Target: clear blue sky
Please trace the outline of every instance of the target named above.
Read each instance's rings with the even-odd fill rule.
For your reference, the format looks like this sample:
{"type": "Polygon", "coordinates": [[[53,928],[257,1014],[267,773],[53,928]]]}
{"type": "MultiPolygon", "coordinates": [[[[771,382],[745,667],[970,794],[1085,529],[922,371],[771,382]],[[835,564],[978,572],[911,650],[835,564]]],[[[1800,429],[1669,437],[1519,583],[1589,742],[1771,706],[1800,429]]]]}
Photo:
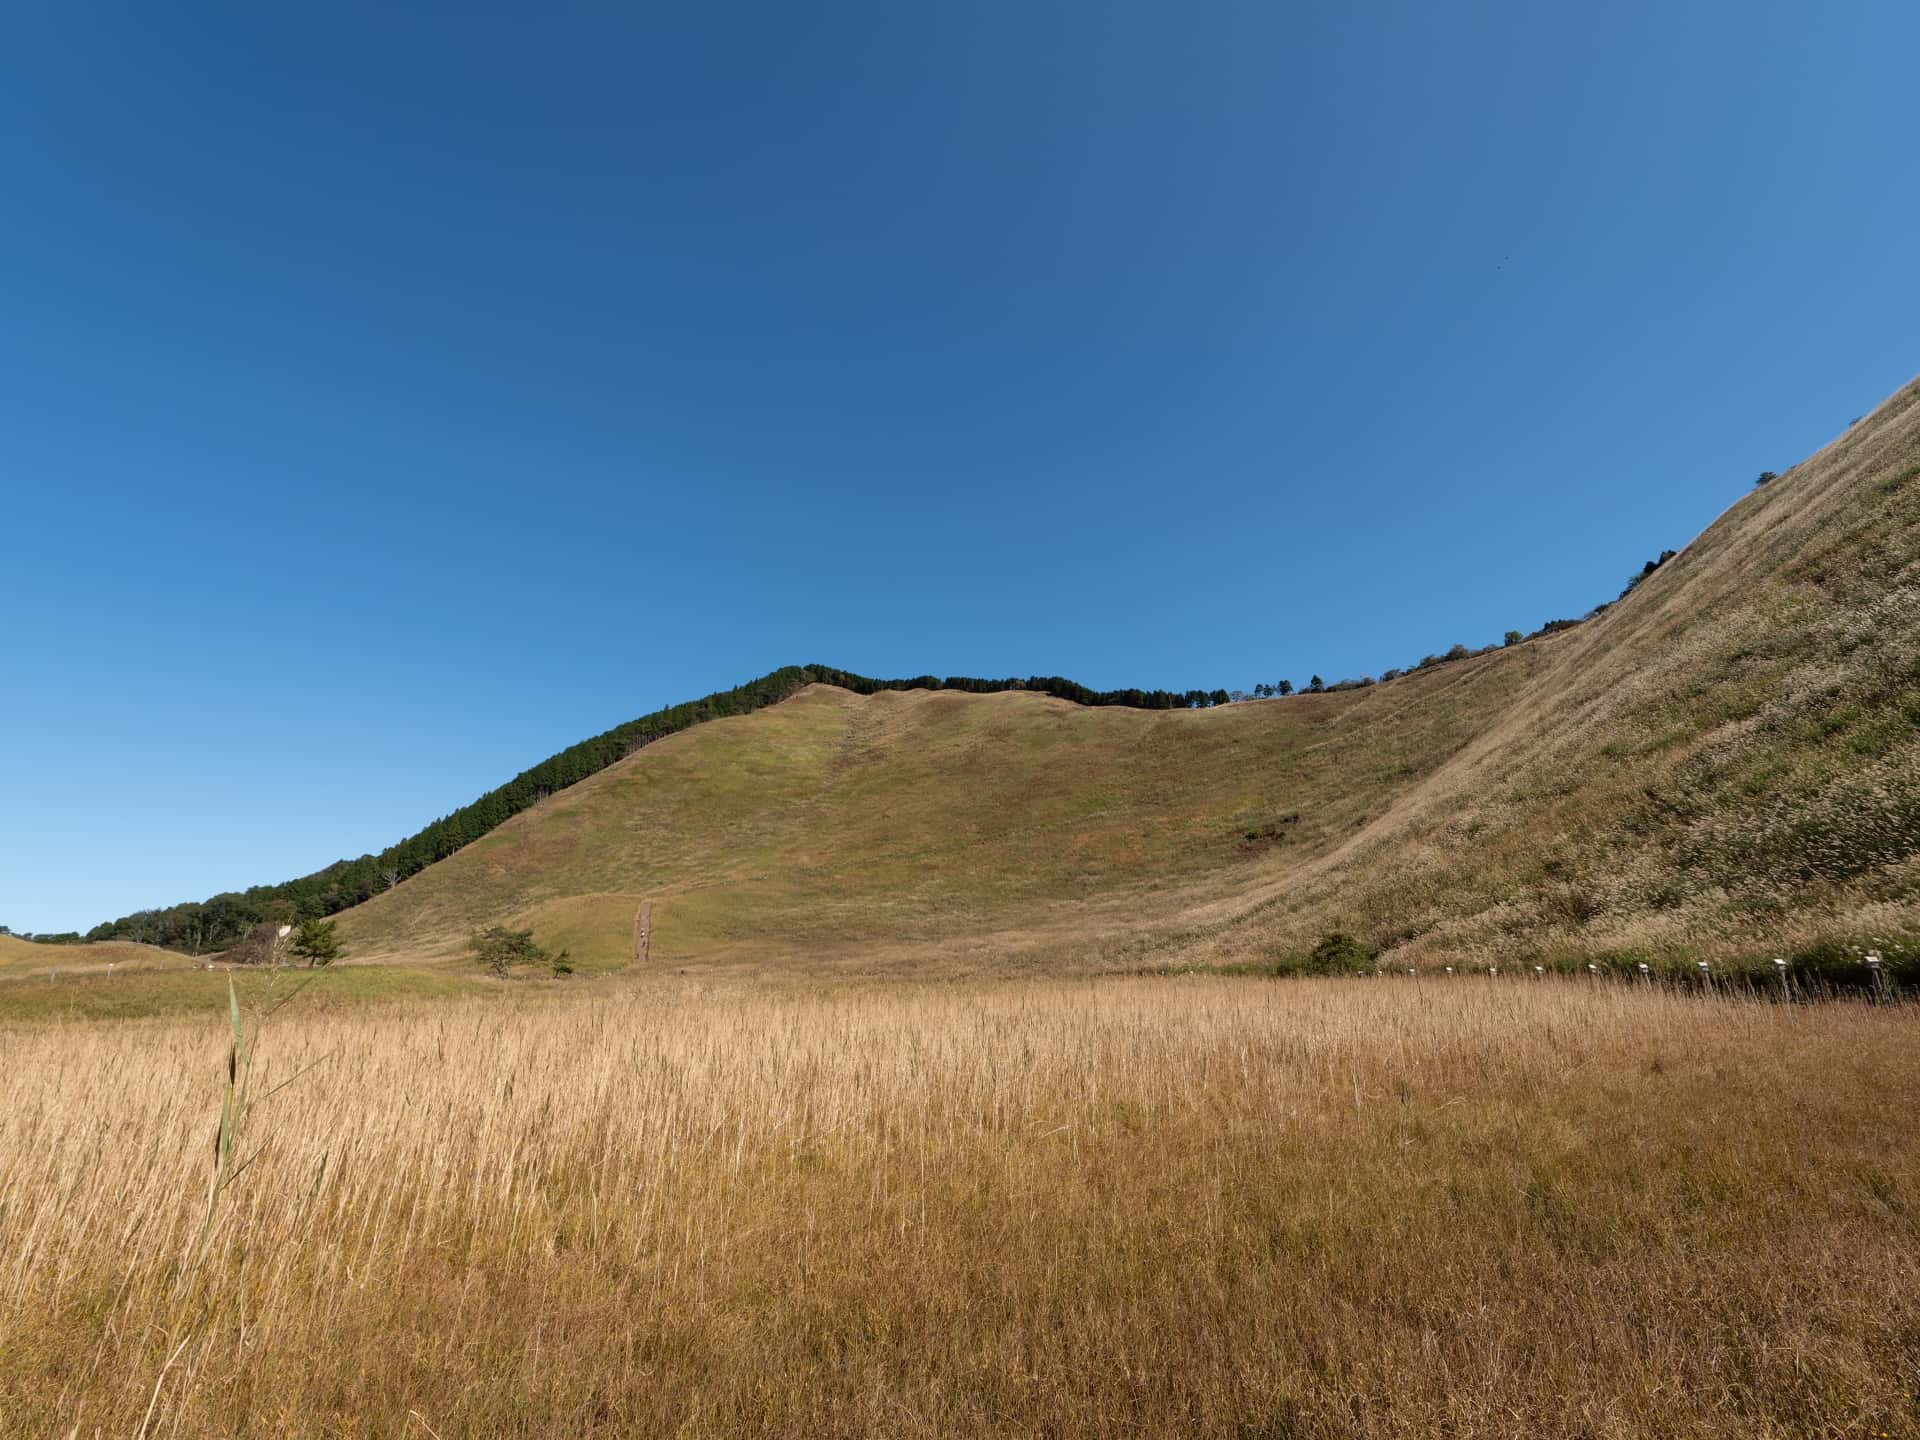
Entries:
{"type": "Polygon", "coordinates": [[[1912,111],[1920,13],[1913,4],[895,4],[409,6],[15,6],[0,35],[0,923],[48,931],[302,872],[389,843],[565,744],[649,709],[812,658],[869,673],[1064,673],[1094,685],[1230,686],[1370,672],[1591,607],[1652,553],[1687,542],[1765,468],[1785,469],[1920,370],[1920,203],[1912,111]]]}

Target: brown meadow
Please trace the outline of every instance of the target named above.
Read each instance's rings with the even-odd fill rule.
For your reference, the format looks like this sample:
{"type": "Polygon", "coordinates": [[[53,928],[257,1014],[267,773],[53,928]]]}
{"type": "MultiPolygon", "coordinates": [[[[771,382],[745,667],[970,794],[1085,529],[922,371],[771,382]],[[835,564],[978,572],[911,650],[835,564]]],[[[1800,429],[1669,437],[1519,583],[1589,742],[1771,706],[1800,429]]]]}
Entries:
{"type": "Polygon", "coordinates": [[[226,1074],[225,1022],[169,1020],[3,1031],[8,1095],[0,1127],[0,1431],[20,1435],[707,1435],[1830,1436],[1920,1433],[1920,1012],[1854,1002],[1801,1006],[1632,986],[1482,977],[1278,982],[1202,978],[797,989],[662,982],[304,1013],[299,999],[247,1036],[252,1062],[223,1180],[209,1200],[226,1074]]]}

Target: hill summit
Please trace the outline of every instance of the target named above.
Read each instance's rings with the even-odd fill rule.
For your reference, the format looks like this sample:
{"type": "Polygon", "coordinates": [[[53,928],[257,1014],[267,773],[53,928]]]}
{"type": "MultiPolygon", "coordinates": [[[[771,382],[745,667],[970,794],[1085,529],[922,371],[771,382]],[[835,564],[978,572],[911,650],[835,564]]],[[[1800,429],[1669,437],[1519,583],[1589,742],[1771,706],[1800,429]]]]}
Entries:
{"type": "Polygon", "coordinates": [[[1755,959],[1782,947],[1836,945],[1911,933],[1920,909],[1920,387],[1911,384],[1810,459],[1762,485],[1590,622],[1362,688],[1202,708],[1091,707],[1044,693],[851,689],[815,682],[751,714],[713,719],[665,737],[552,795],[342,917],[355,954],[389,959],[452,956],[483,925],[511,922],[598,965],[629,961],[638,906],[653,902],[648,964],[933,972],[1259,963],[1303,955],[1335,930],[1396,962],[1520,963],[1583,956],[1755,959]]]}

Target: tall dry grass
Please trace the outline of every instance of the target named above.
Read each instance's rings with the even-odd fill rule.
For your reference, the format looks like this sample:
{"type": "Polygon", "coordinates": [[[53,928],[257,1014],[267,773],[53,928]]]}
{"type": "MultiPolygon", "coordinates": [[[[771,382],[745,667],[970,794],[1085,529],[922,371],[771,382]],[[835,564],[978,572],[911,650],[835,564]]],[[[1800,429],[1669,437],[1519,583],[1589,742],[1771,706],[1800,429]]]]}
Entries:
{"type": "Polygon", "coordinates": [[[1796,1007],[1629,988],[1483,979],[1268,983],[1201,979],[782,994],[629,990],[610,1000],[278,1016],[257,1036],[225,1179],[207,1202],[230,1043],[223,1018],[0,1033],[8,1097],[0,1115],[0,1427],[15,1435],[793,1435],[1778,1436],[1919,1434],[1920,1013],[1857,1003],[1796,1007]]]}

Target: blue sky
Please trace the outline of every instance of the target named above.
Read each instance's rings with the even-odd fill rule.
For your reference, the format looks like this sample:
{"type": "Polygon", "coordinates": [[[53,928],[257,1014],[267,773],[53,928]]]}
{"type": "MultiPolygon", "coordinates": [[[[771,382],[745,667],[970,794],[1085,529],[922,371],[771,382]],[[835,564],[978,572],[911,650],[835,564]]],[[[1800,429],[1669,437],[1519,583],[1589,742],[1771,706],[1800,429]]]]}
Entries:
{"type": "Polygon", "coordinates": [[[563,745],[646,710],[811,658],[870,673],[1065,673],[1093,685],[1207,686],[1371,672],[1591,607],[1658,550],[1686,542],[1768,468],[1785,469],[1920,370],[1920,214],[1911,105],[1920,13],[1913,5],[1099,3],[732,5],[15,7],[0,28],[0,923],[48,931],[302,872],[389,843],[563,745]]]}

